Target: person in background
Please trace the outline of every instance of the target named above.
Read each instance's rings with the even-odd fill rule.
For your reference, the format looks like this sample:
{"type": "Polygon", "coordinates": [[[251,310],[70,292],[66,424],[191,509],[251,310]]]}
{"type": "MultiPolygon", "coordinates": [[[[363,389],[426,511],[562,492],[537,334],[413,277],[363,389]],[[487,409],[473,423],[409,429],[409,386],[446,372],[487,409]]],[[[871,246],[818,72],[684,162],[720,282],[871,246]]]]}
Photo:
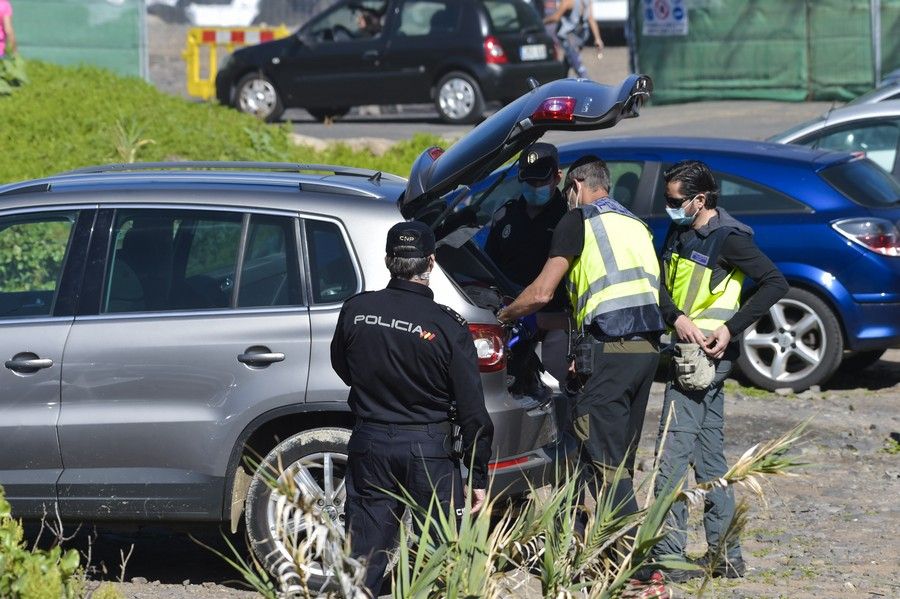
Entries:
{"type": "Polygon", "coordinates": [[[12,21],[13,10],[9,0],[0,0],[0,58],[5,58],[15,53],[17,48],[16,43],[16,39],[12,21]]]}
{"type": "Polygon", "coordinates": [[[544,17],[544,24],[559,23],[555,34],[564,51],[567,63],[579,78],[588,78],[588,71],[581,59],[580,53],[592,33],[598,54],[598,60],[602,55],[604,46],[599,28],[593,14],[592,0],[559,0],[556,11],[552,14],[544,17]]]}

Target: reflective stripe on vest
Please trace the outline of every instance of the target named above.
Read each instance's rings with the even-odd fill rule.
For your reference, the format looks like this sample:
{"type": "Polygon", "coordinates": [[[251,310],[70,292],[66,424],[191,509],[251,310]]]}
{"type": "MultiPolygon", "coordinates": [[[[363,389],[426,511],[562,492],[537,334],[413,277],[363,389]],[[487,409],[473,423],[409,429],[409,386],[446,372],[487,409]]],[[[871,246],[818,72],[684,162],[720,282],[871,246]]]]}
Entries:
{"type": "MultiPolygon", "coordinates": [[[[673,252],[666,266],[666,285],[676,306],[688,316],[701,331],[710,333],[730,319],[739,309],[742,284],[744,279],[743,273],[737,269],[732,269],[725,278],[712,290],[711,281],[713,269],[681,256],[673,252]]],[[[709,263],[715,265],[716,256],[710,256],[709,263]]]]}
{"type": "Polygon", "coordinates": [[[591,205],[582,208],[585,218],[584,247],[568,272],[567,287],[577,322],[584,326],[590,325],[595,318],[616,311],[658,304],[659,290],[659,268],[650,232],[644,223],[632,215],[591,205]],[[587,218],[590,211],[595,213],[587,218]]]}

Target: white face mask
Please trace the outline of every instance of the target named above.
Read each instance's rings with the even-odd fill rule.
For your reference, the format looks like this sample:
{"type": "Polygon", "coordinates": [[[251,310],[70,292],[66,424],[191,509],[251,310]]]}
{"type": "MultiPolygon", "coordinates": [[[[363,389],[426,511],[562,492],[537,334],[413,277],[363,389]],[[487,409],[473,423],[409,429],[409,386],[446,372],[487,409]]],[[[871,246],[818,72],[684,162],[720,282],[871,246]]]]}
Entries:
{"type": "Polygon", "coordinates": [[[568,207],[569,211],[578,207],[578,196],[577,189],[573,184],[567,192],[566,197],[568,207]]]}
{"type": "Polygon", "coordinates": [[[699,209],[690,215],[686,214],[685,205],[678,208],[674,208],[666,207],[665,210],[673,222],[677,225],[685,226],[693,223],[699,213],[699,209]]]}
{"type": "Polygon", "coordinates": [[[552,183],[539,187],[535,187],[527,183],[522,183],[522,194],[529,206],[537,207],[545,205],[550,199],[552,195],[552,183]]]}

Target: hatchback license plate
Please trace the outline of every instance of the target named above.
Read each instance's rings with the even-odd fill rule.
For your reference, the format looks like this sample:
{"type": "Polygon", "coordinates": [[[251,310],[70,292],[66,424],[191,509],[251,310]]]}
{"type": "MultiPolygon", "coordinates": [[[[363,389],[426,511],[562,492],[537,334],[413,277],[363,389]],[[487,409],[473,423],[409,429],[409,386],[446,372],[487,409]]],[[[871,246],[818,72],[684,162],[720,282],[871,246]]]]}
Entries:
{"type": "Polygon", "coordinates": [[[545,45],[541,44],[533,44],[529,45],[524,45],[520,47],[520,57],[522,61],[545,60],[547,57],[547,50],[545,45]]]}

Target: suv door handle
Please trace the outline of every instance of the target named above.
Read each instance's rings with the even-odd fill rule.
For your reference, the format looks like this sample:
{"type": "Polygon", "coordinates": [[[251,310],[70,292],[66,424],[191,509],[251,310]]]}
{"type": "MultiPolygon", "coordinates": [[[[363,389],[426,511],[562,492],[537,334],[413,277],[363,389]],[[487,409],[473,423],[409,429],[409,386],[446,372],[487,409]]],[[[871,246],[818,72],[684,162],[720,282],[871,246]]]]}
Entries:
{"type": "Polygon", "coordinates": [[[376,60],[379,56],[378,50],[371,49],[373,50],[368,50],[363,53],[362,58],[365,60],[376,60]]]}
{"type": "Polygon", "coordinates": [[[278,352],[271,352],[267,353],[244,353],[239,355],[237,359],[242,363],[249,365],[267,365],[273,363],[280,362],[285,359],[285,354],[278,352]]]}
{"type": "Polygon", "coordinates": [[[5,362],[5,368],[18,372],[27,373],[29,374],[37,371],[37,370],[51,367],[53,364],[53,359],[29,358],[24,358],[14,357],[14,358],[5,362]]]}

